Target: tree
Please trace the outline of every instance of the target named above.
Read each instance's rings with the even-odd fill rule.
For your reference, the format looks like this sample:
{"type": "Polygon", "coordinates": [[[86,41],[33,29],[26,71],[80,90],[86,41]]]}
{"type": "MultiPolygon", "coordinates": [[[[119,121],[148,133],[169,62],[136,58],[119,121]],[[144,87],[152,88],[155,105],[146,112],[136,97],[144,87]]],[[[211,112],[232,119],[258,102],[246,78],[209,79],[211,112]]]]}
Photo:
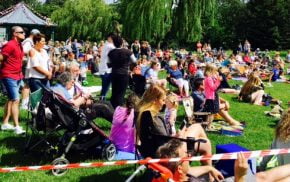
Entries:
{"type": "Polygon", "coordinates": [[[123,18],[120,20],[123,24],[123,35],[131,40],[135,38],[158,42],[164,39],[169,32],[173,38],[177,38],[181,42],[186,42],[190,43],[202,39],[203,26],[209,26],[203,24],[207,22],[212,25],[214,18],[216,6],[216,0],[141,0],[121,0],[120,7],[120,12],[123,18]]]}
{"type": "Polygon", "coordinates": [[[46,0],[46,1],[43,5],[36,7],[36,10],[40,13],[45,16],[50,17],[53,12],[54,11],[64,6],[66,0],[46,0]]]}
{"type": "Polygon", "coordinates": [[[285,48],[289,48],[290,41],[289,37],[290,31],[289,27],[290,21],[289,6],[290,0],[274,0],[276,1],[270,0],[251,0],[247,5],[247,26],[246,33],[249,38],[253,43],[255,47],[267,48],[268,49],[285,48]]]}
{"type": "Polygon", "coordinates": [[[106,33],[113,29],[113,19],[115,15],[112,11],[112,9],[101,0],[70,0],[65,2],[64,7],[58,9],[52,13],[52,20],[58,24],[59,35],[63,38],[70,36],[75,36],[80,38],[85,39],[89,38],[94,40],[103,38],[106,33]]]}
{"type": "Polygon", "coordinates": [[[0,11],[4,10],[14,5],[15,5],[20,2],[23,2],[29,5],[34,8],[40,5],[40,3],[36,0],[0,0],[0,11]]]}
{"type": "Polygon", "coordinates": [[[214,26],[206,27],[204,31],[205,31],[204,39],[207,41],[211,40],[210,41],[213,46],[221,46],[225,48],[230,48],[235,49],[240,41],[246,39],[245,31],[246,27],[244,23],[246,20],[246,4],[240,0],[219,0],[217,4],[217,12],[215,17],[216,19],[214,26]]]}
{"type": "Polygon", "coordinates": [[[177,2],[177,6],[174,10],[174,16],[173,30],[175,33],[177,39],[181,42],[185,42],[190,43],[195,42],[202,39],[203,35],[203,28],[205,27],[209,27],[214,25],[214,20],[216,9],[216,0],[180,0],[177,2]]]}
{"type": "Polygon", "coordinates": [[[172,17],[172,13],[171,9],[172,5],[172,0],[141,0],[143,1],[137,0],[122,0],[120,5],[121,7],[121,12],[123,19],[121,20],[123,24],[123,35],[130,40],[137,39],[141,39],[151,41],[157,41],[157,43],[163,39],[170,29],[171,25],[172,17]]]}

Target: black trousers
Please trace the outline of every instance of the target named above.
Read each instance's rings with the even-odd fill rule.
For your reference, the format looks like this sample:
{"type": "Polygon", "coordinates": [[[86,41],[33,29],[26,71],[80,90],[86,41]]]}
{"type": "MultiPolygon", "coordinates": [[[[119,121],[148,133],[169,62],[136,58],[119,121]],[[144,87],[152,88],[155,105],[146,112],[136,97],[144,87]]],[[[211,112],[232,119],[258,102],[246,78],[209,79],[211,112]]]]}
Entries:
{"type": "Polygon", "coordinates": [[[112,95],[110,100],[113,107],[115,108],[124,104],[124,98],[129,81],[129,75],[127,74],[116,74],[112,73],[111,77],[112,87],[112,95]]]}

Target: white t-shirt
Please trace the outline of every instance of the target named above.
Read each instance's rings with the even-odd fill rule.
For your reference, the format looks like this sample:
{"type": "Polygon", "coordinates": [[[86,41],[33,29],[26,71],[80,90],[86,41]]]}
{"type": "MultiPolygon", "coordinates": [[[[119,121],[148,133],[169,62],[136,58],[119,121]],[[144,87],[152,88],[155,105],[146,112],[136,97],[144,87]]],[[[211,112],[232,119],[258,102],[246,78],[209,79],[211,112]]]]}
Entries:
{"type": "Polygon", "coordinates": [[[28,60],[27,67],[26,66],[27,70],[25,77],[28,78],[37,78],[42,79],[46,78],[46,76],[40,73],[33,68],[36,67],[41,66],[44,70],[49,71],[51,64],[50,59],[47,53],[44,49],[40,49],[42,50],[40,52],[34,49],[35,53],[35,55],[31,58],[28,60]]]}
{"type": "Polygon", "coordinates": [[[33,40],[30,38],[26,38],[22,43],[23,48],[23,52],[26,54],[30,53],[29,52],[34,46],[33,40]]]}
{"type": "Polygon", "coordinates": [[[106,73],[111,73],[111,68],[108,68],[107,64],[109,60],[108,56],[109,52],[113,49],[115,49],[115,47],[112,43],[108,42],[106,42],[103,48],[101,53],[101,57],[99,67],[99,73],[102,75],[106,73]]]}

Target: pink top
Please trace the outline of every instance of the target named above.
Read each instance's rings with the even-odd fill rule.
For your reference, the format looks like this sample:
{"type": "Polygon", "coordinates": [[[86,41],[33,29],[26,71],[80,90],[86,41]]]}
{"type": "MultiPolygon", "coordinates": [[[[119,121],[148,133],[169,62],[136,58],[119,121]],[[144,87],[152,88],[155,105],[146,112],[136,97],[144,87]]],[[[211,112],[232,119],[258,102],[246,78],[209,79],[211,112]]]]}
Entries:
{"type": "Polygon", "coordinates": [[[209,76],[205,77],[204,83],[205,91],[205,95],[206,99],[209,99],[214,100],[215,98],[215,93],[220,84],[220,80],[219,80],[214,77],[207,77],[209,76]]]}
{"type": "Polygon", "coordinates": [[[118,106],[115,110],[113,117],[112,126],[110,134],[110,139],[115,145],[118,150],[126,152],[134,153],[135,151],[135,141],[134,116],[134,112],[133,108],[128,116],[127,113],[127,108],[125,107],[118,106]]]}

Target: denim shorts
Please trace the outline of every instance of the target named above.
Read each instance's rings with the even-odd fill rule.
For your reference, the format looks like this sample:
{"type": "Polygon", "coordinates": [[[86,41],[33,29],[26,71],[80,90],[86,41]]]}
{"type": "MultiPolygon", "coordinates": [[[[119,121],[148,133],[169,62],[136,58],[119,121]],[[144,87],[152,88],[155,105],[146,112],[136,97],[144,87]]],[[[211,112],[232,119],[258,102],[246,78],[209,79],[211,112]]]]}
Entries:
{"type": "Polygon", "coordinates": [[[8,95],[9,100],[16,101],[14,100],[19,100],[20,98],[19,90],[20,86],[21,80],[16,80],[9,78],[6,78],[2,79],[2,82],[7,92],[7,97],[8,95]]]}

